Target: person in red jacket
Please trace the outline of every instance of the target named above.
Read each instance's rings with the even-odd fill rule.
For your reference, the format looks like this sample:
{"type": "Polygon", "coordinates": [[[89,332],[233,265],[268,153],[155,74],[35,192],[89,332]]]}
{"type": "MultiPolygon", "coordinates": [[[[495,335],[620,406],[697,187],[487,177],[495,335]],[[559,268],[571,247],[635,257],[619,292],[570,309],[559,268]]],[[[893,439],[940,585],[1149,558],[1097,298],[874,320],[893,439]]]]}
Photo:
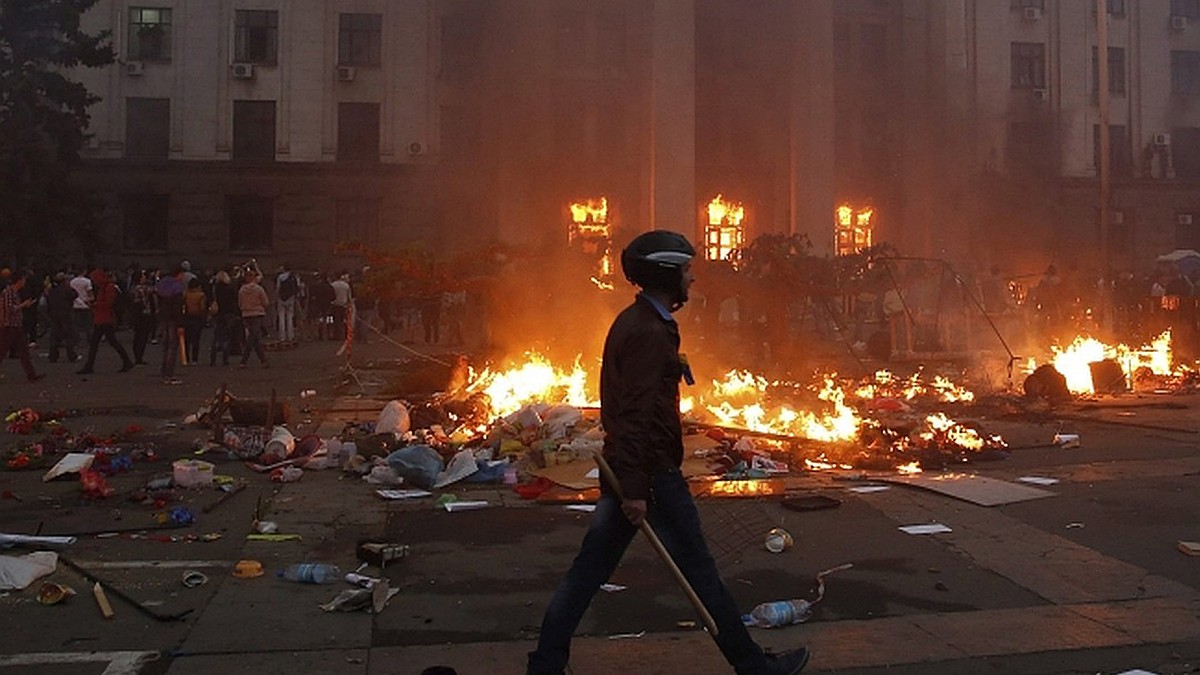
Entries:
{"type": "Polygon", "coordinates": [[[116,316],[115,305],[121,291],[102,269],[97,269],[92,272],[91,276],[95,297],[93,308],[93,326],[86,363],[76,374],[84,375],[93,373],[96,358],[100,342],[103,338],[113,347],[122,360],[123,365],[119,372],[126,372],[134,368],[134,362],[115,336],[116,316]]]}
{"type": "Polygon", "coordinates": [[[21,293],[31,276],[31,272],[21,271],[14,276],[9,284],[0,291],[0,363],[4,360],[12,348],[19,360],[30,383],[43,379],[44,375],[37,373],[33,367],[27,340],[22,328],[23,310],[33,304],[33,299],[21,299],[21,293]]]}

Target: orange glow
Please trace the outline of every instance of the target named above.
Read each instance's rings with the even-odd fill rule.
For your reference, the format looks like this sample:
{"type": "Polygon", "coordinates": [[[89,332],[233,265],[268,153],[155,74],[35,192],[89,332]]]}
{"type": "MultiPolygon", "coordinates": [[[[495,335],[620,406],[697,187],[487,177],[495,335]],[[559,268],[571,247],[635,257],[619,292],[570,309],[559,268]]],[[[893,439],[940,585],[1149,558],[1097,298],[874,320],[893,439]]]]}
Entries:
{"type": "Polygon", "coordinates": [[[730,371],[723,381],[713,381],[709,402],[704,403],[706,410],[717,418],[722,425],[738,427],[760,432],[792,435],[823,442],[849,441],[857,438],[860,418],[856,410],[845,402],[845,394],[833,375],[827,376],[817,398],[827,403],[832,410],[821,412],[797,410],[785,404],[768,409],[763,406],[768,383],[764,378],[742,371],[730,371]]]}
{"type": "Polygon", "coordinates": [[[738,202],[725,201],[720,193],[707,206],[707,224],[705,230],[705,258],[709,260],[726,260],[733,251],[742,248],[744,241],[744,229],[742,225],[745,215],[745,209],[742,203],[738,202]]]}
{"type": "Polygon", "coordinates": [[[924,381],[922,370],[903,380],[887,370],[878,370],[872,379],[858,386],[854,393],[859,399],[872,399],[886,397],[912,400],[918,397],[931,397],[943,402],[972,402],[976,394],[940,375],[935,376],[931,382],[924,381]]]}
{"type": "Polygon", "coordinates": [[[842,204],[835,208],[835,253],[839,256],[853,255],[858,253],[872,245],[875,212],[873,207],[867,206],[856,208],[849,204],[842,204]]]}

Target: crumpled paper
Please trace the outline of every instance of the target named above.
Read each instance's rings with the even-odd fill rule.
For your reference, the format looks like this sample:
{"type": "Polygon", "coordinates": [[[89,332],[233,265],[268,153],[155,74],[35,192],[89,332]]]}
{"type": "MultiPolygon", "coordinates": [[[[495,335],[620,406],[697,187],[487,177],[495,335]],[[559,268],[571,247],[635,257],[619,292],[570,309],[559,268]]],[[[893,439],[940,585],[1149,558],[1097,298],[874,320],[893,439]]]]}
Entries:
{"type": "Polygon", "coordinates": [[[56,570],[58,556],[56,552],[40,551],[21,556],[0,556],[0,590],[18,590],[26,588],[39,578],[51,574],[56,570]]]}

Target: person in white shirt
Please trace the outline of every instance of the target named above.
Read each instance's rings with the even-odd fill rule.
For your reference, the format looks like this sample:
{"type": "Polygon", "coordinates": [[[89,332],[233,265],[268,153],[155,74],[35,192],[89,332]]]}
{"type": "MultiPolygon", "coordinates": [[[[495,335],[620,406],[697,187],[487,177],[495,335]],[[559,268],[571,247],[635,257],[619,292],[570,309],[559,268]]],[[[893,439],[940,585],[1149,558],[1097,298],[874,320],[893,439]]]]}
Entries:
{"type": "Polygon", "coordinates": [[[92,281],[87,275],[85,270],[81,268],[69,282],[70,287],[75,291],[76,296],[72,304],[72,327],[74,334],[68,342],[73,345],[80,335],[85,338],[90,335],[92,328],[92,305],[94,301],[94,291],[92,281]]]}
{"type": "Polygon", "coordinates": [[[331,305],[334,318],[334,334],[339,341],[345,339],[347,327],[347,313],[350,309],[353,298],[353,294],[349,281],[349,271],[343,271],[336,280],[331,283],[334,293],[334,298],[331,305]]]}

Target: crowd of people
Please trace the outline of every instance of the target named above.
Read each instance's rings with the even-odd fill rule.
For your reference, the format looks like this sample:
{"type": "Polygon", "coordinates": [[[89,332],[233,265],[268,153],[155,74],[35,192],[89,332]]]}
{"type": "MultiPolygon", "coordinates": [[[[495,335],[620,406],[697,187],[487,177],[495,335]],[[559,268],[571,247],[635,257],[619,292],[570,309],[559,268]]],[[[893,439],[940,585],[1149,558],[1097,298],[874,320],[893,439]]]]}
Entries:
{"type": "Polygon", "coordinates": [[[366,282],[368,267],[352,275],[348,269],[332,275],[319,272],[299,273],[286,263],[266,275],[254,260],[217,269],[197,270],[186,260],[170,267],[144,268],[133,263],[123,270],[78,266],[38,274],[29,269],[0,269],[0,362],[9,356],[19,360],[29,381],[42,379],[30,350],[40,345],[48,362],[82,362],[77,375],[94,374],[103,342],[119,357],[121,373],[148,363],[150,345],[159,346],[158,372],[167,383],[179,383],[177,366],[248,364],[253,356],[262,367],[271,367],[264,341],[287,347],[304,341],[368,341],[368,334],[400,331],[400,339],[461,342],[461,301],[452,293],[438,293],[404,302],[366,282]]]}

